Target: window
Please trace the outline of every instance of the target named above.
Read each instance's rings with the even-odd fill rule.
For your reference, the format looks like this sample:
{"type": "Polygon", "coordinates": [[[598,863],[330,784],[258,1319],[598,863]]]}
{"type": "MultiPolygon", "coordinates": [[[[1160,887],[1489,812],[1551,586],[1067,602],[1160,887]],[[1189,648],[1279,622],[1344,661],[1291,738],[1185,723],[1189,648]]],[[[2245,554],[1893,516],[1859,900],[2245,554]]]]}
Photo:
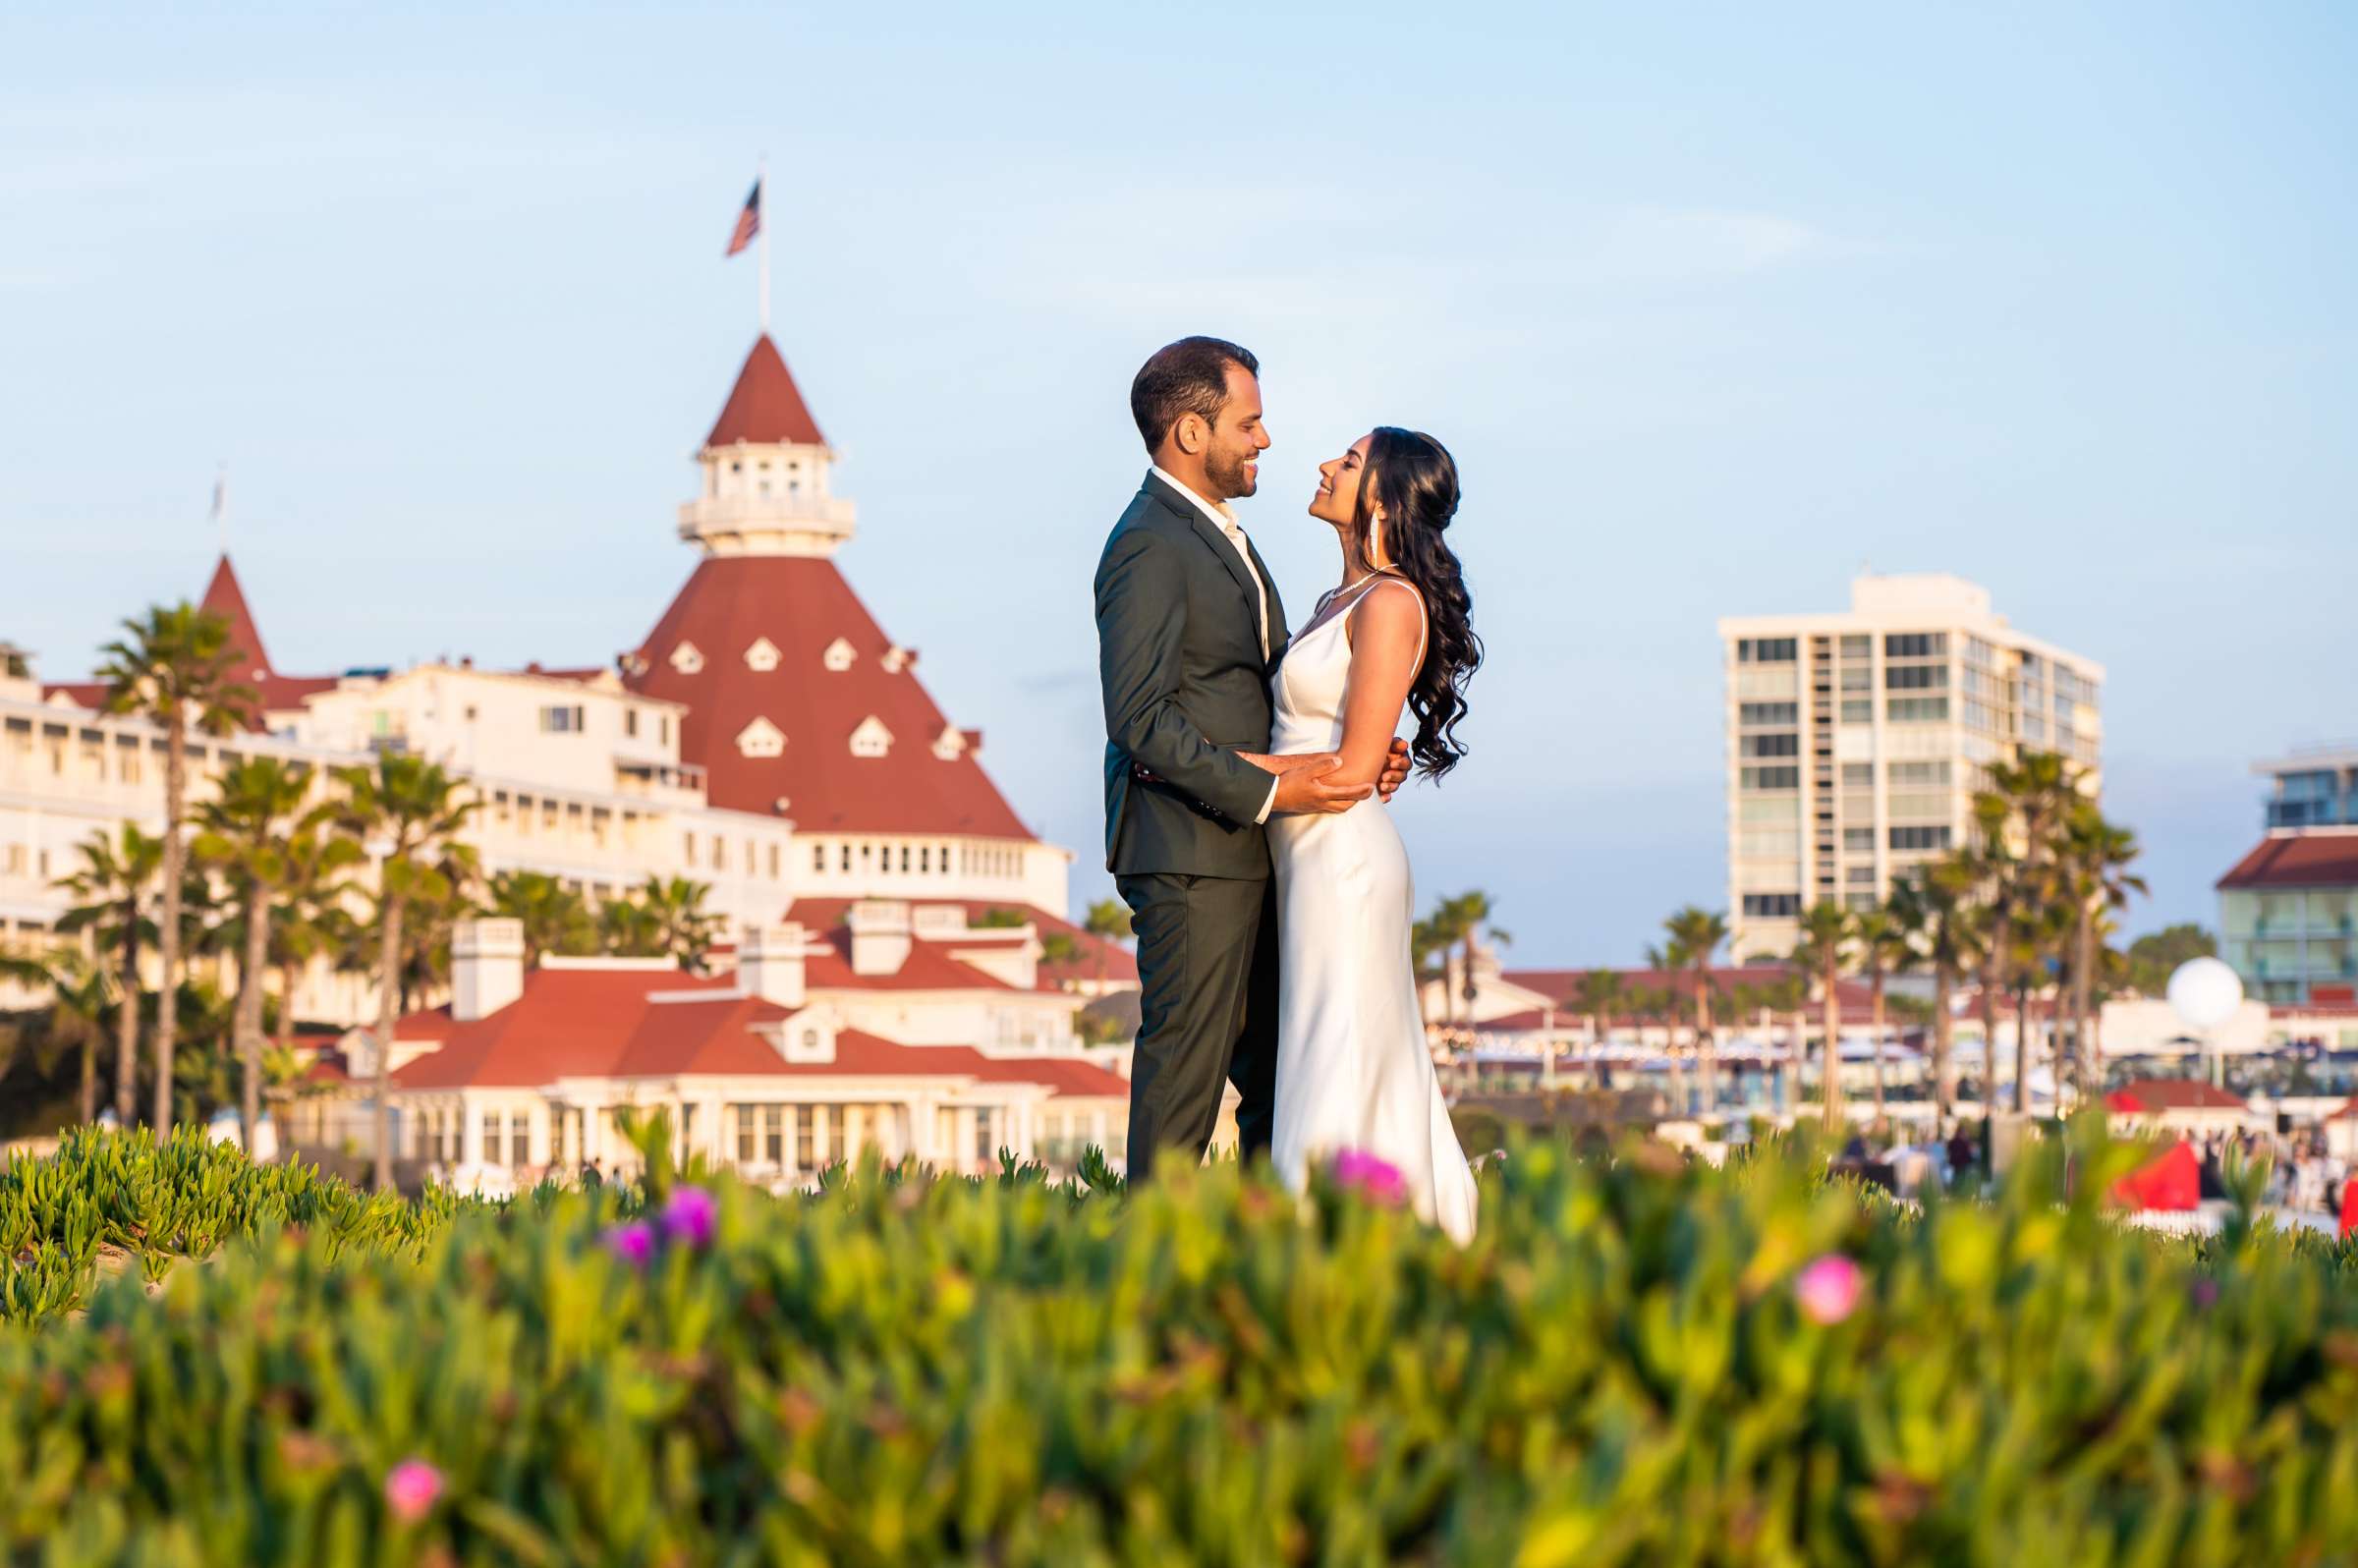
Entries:
{"type": "Polygon", "coordinates": [[[1845,788],[1872,787],[1874,780],[1874,765],[1867,762],[1846,762],[1841,765],[1841,781],[1845,788]]]}
{"type": "Polygon", "coordinates": [[[1875,879],[1875,868],[1871,864],[1846,867],[1844,875],[1845,885],[1856,886],[1873,886],[1875,879]]]}
{"type": "Polygon", "coordinates": [[[735,1118],[736,1162],[742,1166],[754,1164],[756,1157],[757,1106],[740,1103],[731,1107],[735,1118]]]}
{"type": "Polygon", "coordinates": [[[764,716],[758,715],[740,731],[736,738],[736,744],[742,756],[756,759],[776,757],[782,755],[786,745],[786,736],[764,716]]]}
{"type": "Polygon", "coordinates": [[[1873,669],[1863,665],[1844,667],[1839,674],[1839,688],[1844,692],[1868,692],[1873,690],[1873,669]]]}
{"type": "Polygon", "coordinates": [[[1740,742],[1740,756],[1747,757],[1781,757],[1798,756],[1798,737],[1791,733],[1743,736],[1740,742]]]}
{"type": "Polygon", "coordinates": [[[765,637],[759,637],[745,651],[744,660],[749,669],[765,674],[776,669],[781,658],[778,648],[765,637]]]}
{"type": "Polygon", "coordinates": [[[584,706],[579,704],[543,705],[539,711],[540,729],[543,733],[562,734],[582,734],[586,728],[586,714],[584,706]]]}
{"type": "Polygon", "coordinates": [[[813,1170],[815,1166],[815,1108],[810,1105],[796,1106],[796,1168],[803,1171],[813,1170]]]}
{"type": "Polygon", "coordinates": [[[1937,690],[1946,688],[1948,684],[1946,665],[1895,665],[1887,667],[1885,684],[1888,689],[1937,690]]]}
{"type": "Polygon", "coordinates": [[[520,1167],[530,1162],[530,1125],[527,1113],[515,1112],[509,1117],[509,1132],[508,1162],[511,1166],[520,1167]]]}
{"type": "Polygon", "coordinates": [[[1790,638],[1777,639],[1741,639],[1738,644],[1738,662],[1743,663],[1795,663],[1797,656],[1797,640],[1790,638]]]}
{"type": "Polygon", "coordinates": [[[1798,893],[1748,893],[1743,896],[1743,913],[1747,918],[1766,919],[1790,919],[1798,915],[1800,901],[1798,893]]]}
{"type": "Polygon", "coordinates": [[[493,1165],[506,1164],[502,1141],[502,1118],[498,1112],[487,1110],[480,1113],[481,1162],[493,1165]]]}
{"type": "Polygon", "coordinates": [[[1842,848],[1847,853],[1872,853],[1876,846],[1876,836],[1873,828],[1845,828],[1843,832],[1842,848]]]}
{"type": "Polygon", "coordinates": [[[683,861],[686,866],[694,868],[697,864],[696,851],[696,839],[693,832],[683,832],[683,861]]]}
{"type": "Polygon", "coordinates": [[[1948,703],[1946,698],[1900,699],[1894,698],[1887,700],[1887,717],[1893,723],[1945,721],[1948,716],[1948,703]]]}
{"type": "Polygon", "coordinates": [[[765,1162],[773,1166],[783,1166],[785,1154],[784,1132],[784,1105],[770,1104],[761,1107],[763,1119],[763,1150],[765,1162]]]}
{"type": "Polygon", "coordinates": [[[700,672],[703,664],[702,654],[692,643],[684,641],[675,647],[669,661],[679,673],[690,675],[700,672]]]}
{"type": "Polygon", "coordinates": [[[1844,724],[1872,724],[1874,715],[1874,703],[1872,699],[1845,699],[1840,705],[1840,721],[1844,724]]]}
{"type": "Polygon", "coordinates": [[[769,878],[774,881],[781,877],[781,849],[778,844],[773,843],[768,846],[767,858],[769,878]]]}
{"type": "Polygon", "coordinates": [[[1917,658],[1946,655],[1947,647],[1945,633],[1926,634],[1895,634],[1884,637],[1884,653],[1887,658],[1917,658]]]}
{"type": "Polygon", "coordinates": [[[1947,760],[1929,761],[1894,761],[1887,766],[1890,782],[1895,786],[1947,784],[1951,779],[1950,764],[1947,760]]]}
{"type": "Polygon", "coordinates": [[[1740,704],[1739,724],[1746,727],[1789,725],[1798,723],[1798,704],[1794,702],[1748,702],[1740,704]]]}
{"type": "Polygon", "coordinates": [[[823,873],[826,868],[825,863],[825,847],[821,844],[814,843],[812,847],[813,855],[813,870],[816,873],[823,873]]]}
{"type": "Polygon", "coordinates": [[[1945,850],[1949,847],[1950,831],[1947,826],[1896,826],[1889,829],[1889,847],[1896,851],[1945,850]]]}
{"type": "Polygon", "coordinates": [[[870,714],[853,733],[850,742],[851,755],[858,757],[875,758],[886,756],[893,737],[879,719],[870,714]]]}
{"type": "Polygon", "coordinates": [[[848,670],[855,660],[856,653],[849,642],[839,637],[823,651],[822,662],[825,670],[838,673],[848,670]]]}
{"type": "Polygon", "coordinates": [[[1759,766],[1740,768],[1740,787],[1745,789],[1764,790],[1791,790],[1799,788],[1799,770],[1797,766],[1759,766]]]}

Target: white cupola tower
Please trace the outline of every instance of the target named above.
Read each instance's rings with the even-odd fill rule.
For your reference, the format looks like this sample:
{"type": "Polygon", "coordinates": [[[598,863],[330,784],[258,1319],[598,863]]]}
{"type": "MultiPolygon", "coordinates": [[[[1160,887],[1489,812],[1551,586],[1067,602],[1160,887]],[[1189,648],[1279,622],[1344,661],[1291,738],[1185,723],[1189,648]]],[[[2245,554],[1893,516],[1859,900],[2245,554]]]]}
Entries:
{"type": "Polygon", "coordinates": [[[830,495],[832,455],[771,339],[764,333],[753,347],[719,418],[698,456],[702,477],[700,497],[680,508],[679,535],[714,557],[758,555],[830,556],[855,532],[853,503],[830,495]]]}

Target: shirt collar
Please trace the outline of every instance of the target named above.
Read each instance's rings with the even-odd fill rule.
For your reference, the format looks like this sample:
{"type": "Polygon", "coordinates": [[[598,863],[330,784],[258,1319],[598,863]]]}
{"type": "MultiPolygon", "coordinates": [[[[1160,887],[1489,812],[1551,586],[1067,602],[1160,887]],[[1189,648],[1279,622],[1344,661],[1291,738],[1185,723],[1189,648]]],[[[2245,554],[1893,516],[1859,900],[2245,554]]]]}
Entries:
{"type": "Polygon", "coordinates": [[[1196,505],[1207,518],[1224,531],[1234,531],[1242,529],[1229,504],[1208,502],[1183,482],[1157,465],[1151,465],[1151,473],[1161,478],[1196,505]]]}

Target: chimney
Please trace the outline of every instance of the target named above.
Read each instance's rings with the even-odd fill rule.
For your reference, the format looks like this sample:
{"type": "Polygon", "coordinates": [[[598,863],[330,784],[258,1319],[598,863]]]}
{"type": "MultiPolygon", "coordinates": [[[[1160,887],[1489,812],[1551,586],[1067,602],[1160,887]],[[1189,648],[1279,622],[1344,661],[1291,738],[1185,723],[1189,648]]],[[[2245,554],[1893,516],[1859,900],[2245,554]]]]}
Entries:
{"type": "Polygon", "coordinates": [[[452,1015],[454,1022],[465,1023],[481,1019],[520,999],[524,986],[524,940],[522,923],[514,919],[481,919],[458,923],[452,936],[452,1015]]]}
{"type": "Polygon", "coordinates": [[[739,988],[745,993],[788,1009],[800,1009],[806,1004],[805,931],[798,923],[749,926],[742,935],[736,959],[739,988]]]}
{"type": "Polygon", "coordinates": [[[904,901],[866,900],[854,904],[849,911],[853,973],[858,976],[886,976],[898,973],[908,958],[912,944],[912,915],[910,906],[904,901]]]}

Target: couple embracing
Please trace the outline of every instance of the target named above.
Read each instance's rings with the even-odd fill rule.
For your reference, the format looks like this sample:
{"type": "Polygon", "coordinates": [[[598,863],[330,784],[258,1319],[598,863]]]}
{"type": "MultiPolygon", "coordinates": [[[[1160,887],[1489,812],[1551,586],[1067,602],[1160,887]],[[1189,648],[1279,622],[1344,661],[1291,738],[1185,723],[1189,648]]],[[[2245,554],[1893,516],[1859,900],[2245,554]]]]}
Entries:
{"type": "Polygon", "coordinates": [[[1309,512],[1338,535],[1342,574],[1299,632],[1290,632],[1276,587],[1228,503],[1256,493],[1258,461],[1269,446],[1254,355],[1231,342],[1193,336],[1157,350],[1133,379],[1130,408],[1153,466],[1109,536],[1095,580],[1106,748],[1107,863],[1134,917],[1143,1015],[1134,1057],[1128,1148],[1133,1181],[1148,1178],[1157,1157],[1199,1162],[1212,1139],[1225,1083],[1237,1086],[1240,1154],[1266,1157],[1296,1190],[1315,1164],[1349,1150],[1377,1156],[1401,1170],[1416,1211],[1463,1243],[1476,1228],[1476,1181],[1452,1129],[1423,1032],[1410,947],[1414,895],[1406,851],[1384,808],[1412,767],[1436,780],[1465,755],[1453,732],[1480,653],[1458,562],[1443,538],[1459,500],[1455,464],[1437,440],[1403,428],[1379,426],[1320,467],[1309,512]],[[1393,738],[1405,706],[1416,716],[1413,742],[1393,738]]]}

